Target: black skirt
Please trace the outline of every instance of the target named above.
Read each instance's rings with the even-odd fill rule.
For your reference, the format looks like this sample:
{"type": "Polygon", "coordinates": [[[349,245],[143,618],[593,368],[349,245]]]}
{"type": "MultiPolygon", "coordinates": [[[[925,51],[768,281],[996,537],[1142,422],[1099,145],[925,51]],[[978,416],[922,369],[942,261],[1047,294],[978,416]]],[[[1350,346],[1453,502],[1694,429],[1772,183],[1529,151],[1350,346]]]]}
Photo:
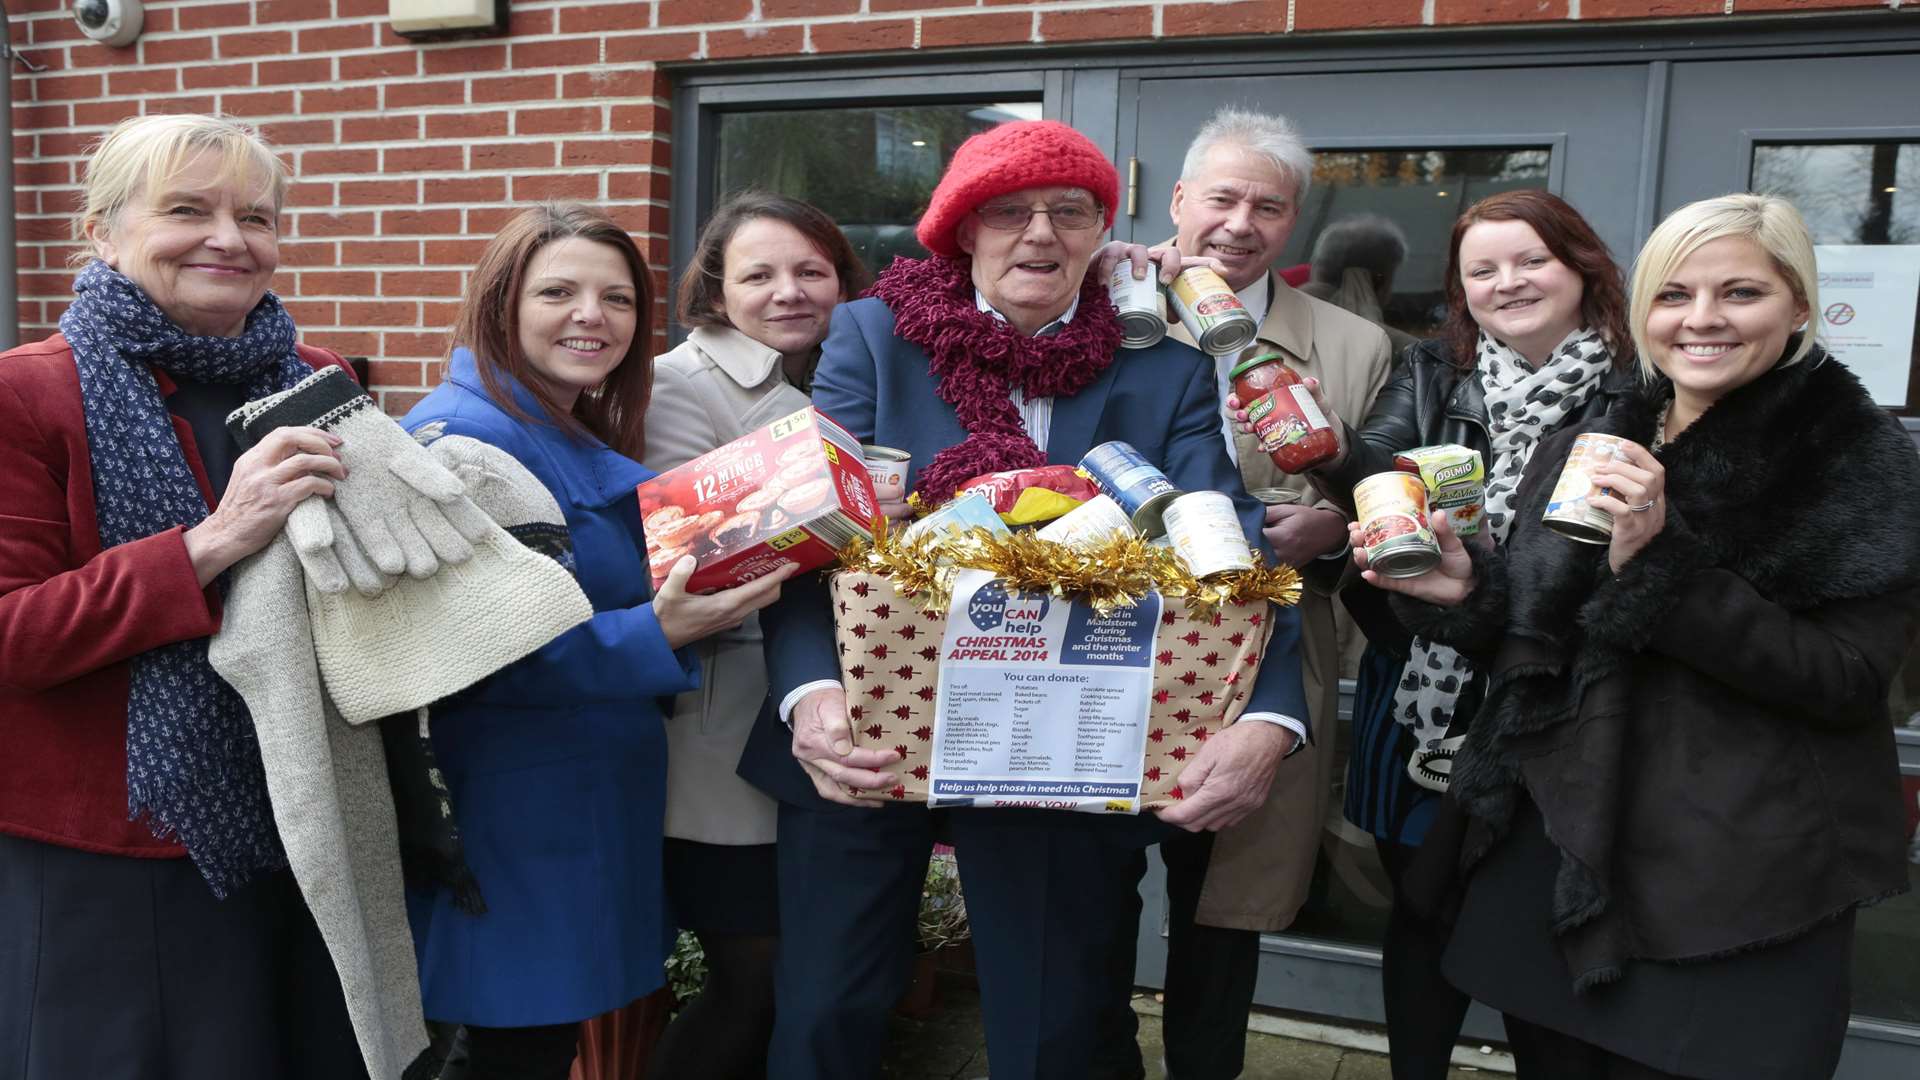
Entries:
{"type": "Polygon", "coordinates": [[[773,936],[779,933],[779,920],[775,845],[719,845],[669,837],[664,842],[665,883],[671,915],[681,929],[713,934],[746,936],[773,936]]]}
{"type": "Polygon", "coordinates": [[[1832,1075],[1840,1055],[1850,1011],[1850,968],[1854,921],[1852,913],[1790,941],[1717,960],[1680,964],[1630,961],[1622,978],[1575,997],[1571,978],[1551,935],[1551,901],[1560,855],[1547,837],[1539,811],[1528,803],[1509,834],[1474,872],[1442,967],[1448,979],[1461,990],[1491,1007],[1669,1073],[1706,1080],[1804,1080],[1832,1075]]]}
{"type": "Polygon", "coordinates": [[[0,1080],[66,1080],[113,1077],[117,1080],[258,1080],[262,1078],[352,1080],[366,1076],[331,961],[289,871],[267,873],[223,900],[216,899],[190,860],[105,856],[0,834],[0,1065],[0,1080]]]}

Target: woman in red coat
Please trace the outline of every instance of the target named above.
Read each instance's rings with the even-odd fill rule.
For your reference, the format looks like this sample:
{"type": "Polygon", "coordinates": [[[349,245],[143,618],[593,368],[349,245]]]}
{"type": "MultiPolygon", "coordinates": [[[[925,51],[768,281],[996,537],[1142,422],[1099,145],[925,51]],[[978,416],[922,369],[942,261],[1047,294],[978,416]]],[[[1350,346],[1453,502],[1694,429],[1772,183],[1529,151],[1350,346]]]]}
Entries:
{"type": "Polygon", "coordinates": [[[243,454],[224,430],[224,416],[241,403],[287,387],[340,357],[296,344],[292,321],[267,287],[277,266],[279,210],[289,174],[257,134],[230,119],[156,115],[127,121],[110,132],[89,161],[77,225],[90,253],[58,335],[0,356],[0,1072],[0,1080],[365,1076],[330,964],[284,863],[247,709],[207,663],[208,638],[220,625],[221,574],[276,537],[295,505],[345,477],[334,437],[312,428],[283,428],[243,454]]]}

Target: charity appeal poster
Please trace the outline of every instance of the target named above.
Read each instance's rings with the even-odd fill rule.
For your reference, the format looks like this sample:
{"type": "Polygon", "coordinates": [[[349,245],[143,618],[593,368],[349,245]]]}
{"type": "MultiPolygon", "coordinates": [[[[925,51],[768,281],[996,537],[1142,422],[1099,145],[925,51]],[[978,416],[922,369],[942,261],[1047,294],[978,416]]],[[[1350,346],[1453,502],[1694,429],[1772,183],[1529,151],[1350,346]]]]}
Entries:
{"type": "Polygon", "coordinates": [[[1907,402],[1917,307],[1920,302],[1920,245],[1816,245],[1819,299],[1825,322],[1824,340],[1830,352],[1860,378],[1878,405],[1902,407],[1907,402]]]}
{"type": "Polygon", "coordinates": [[[1102,617],[1084,603],[1009,590],[988,571],[964,570],[957,575],[943,637],[928,801],[931,806],[1019,806],[1099,812],[1138,813],[1153,680],[1153,648],[1163,602],[1156,592],[1102,617]]]}

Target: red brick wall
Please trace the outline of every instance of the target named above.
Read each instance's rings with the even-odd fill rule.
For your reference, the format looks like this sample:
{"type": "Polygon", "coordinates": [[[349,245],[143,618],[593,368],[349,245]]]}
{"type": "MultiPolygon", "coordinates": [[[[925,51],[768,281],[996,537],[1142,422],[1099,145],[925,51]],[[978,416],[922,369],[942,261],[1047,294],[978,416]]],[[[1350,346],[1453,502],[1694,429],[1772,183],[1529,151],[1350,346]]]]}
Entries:
{"type": "MultiPolygon", "coordinates": [[[[666,266],[670,86],[655,62],[942,49],[976,45],[1298,33],[1347,29],[1635,19],[1828,9],[1920,8],[1918,0],[1265,0],[1204,3],[1169,0],[514,0],[509,37],[416,46],[386,28],[387,0],[149,0],[143,38],[130,48],[109,49],[82,38],[60,0],[10,0],[13,45],[46,71],[13,76],[22,340],[50,333],[69,295],[69,226],[84,145],[120,118],[143,113],[216,110],[250,118],[286,153],[299,178],[287,208],[277,286],[309,340],[374,360],[373,379],[388,410],[404,410],[432,383],[466,270],[517,201],[557,197],[604,203],[634,231],[655,268],[666,266]]],[[[664,323],[665,274],[656,273],[658,323],[664,323]]]]}

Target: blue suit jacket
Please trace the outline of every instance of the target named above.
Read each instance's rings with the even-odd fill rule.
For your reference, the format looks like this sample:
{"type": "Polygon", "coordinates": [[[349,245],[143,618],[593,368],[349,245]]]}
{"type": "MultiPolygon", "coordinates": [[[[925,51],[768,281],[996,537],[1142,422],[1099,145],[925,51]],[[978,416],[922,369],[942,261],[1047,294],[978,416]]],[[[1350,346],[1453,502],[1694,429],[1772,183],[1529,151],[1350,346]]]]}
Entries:
{"type": "MultiPolygon", "coordinates": [[[[1211,360],[1191,347],[1167,339],[1149,349],[1123,350],[1095,382],[1074,396],[1054,398],[1046,457],[1052,463],[1075,464],[1094,446],[1112,440],[1128,441],[1184,491],[1218,490],[1233,498],[1250,543],[1263,547],[1261,505],[1248,494],[1223,445],[1219,400],[1211,360]]],[[[864,299],[837,307],[815,376],[812,404],[864,442],[898,448],[913,455],[909,491],[933,456],[967,436],[951,405],[939,399],[925,350],[894,335],[894,314],[878,299],[864,299]]],[[[769,673],[770,705],[776,705],[792,688],[817,679],[840,679],[827,587],[820,575],[805,575],[786,583],[781,600],[761,613],[769,673]]],[[[1284,714],[1306,723],[1308,714],[1301,685],[1298,612],[1282,608],[1246,709],[1284,714]]],[[[776,797],[804,805],[819,798],[791,754],[789,733],[769,708],[764,711],[741,760],[739,774],[776,797]]]]}

